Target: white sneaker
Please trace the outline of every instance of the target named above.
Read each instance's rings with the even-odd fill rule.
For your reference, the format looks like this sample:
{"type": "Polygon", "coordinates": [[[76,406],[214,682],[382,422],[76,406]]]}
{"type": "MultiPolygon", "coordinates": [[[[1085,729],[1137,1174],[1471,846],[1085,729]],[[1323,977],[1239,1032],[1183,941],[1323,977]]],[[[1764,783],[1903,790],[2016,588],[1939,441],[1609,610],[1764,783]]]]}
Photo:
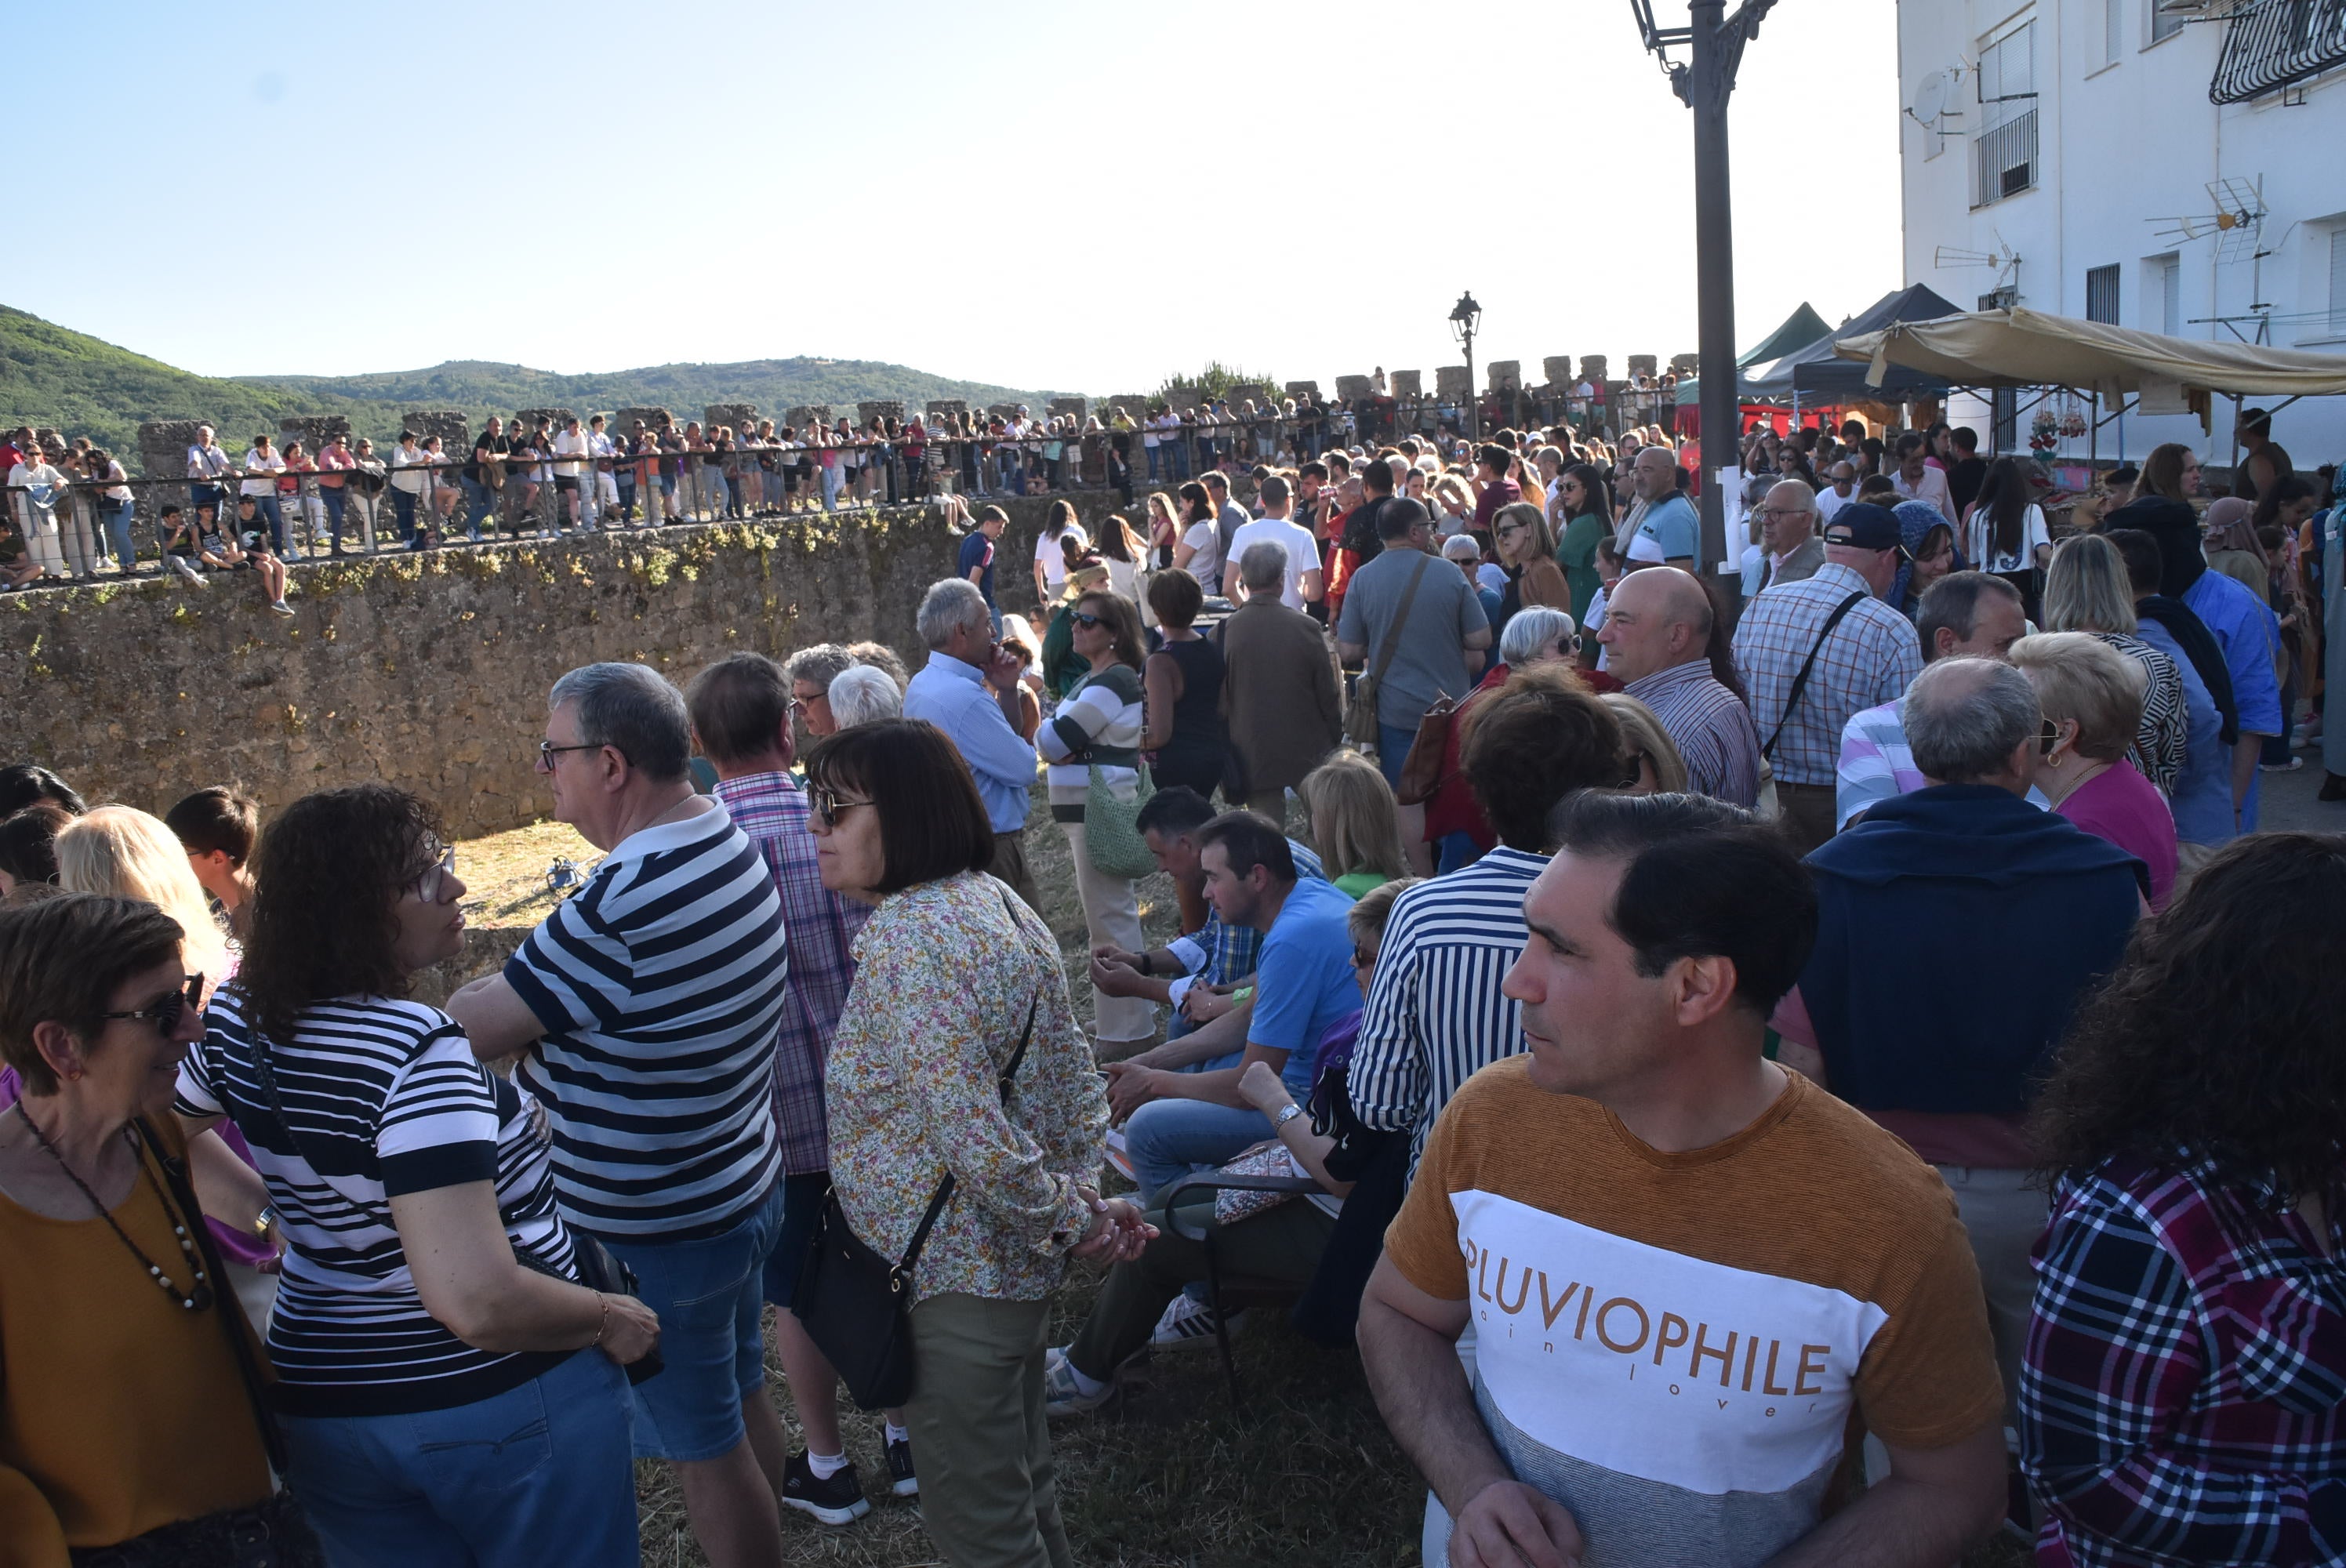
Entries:
{"type": "MultiPolygon", "coordinates": [[[[1215,1341],[1216,1314],[1211,1307],[1196,1301],[1185,1292],[1177,1295],[1168,1306],[1151,1334],[1150,1345],[1154,1349],[1168,1350],[1210,1347],[1215,1341]]],[[[1242,1326],[1247,1314],[1243,1308],[1222,1320],[1225,1329],[1234,1331],[1242,1326]]]]}
{"type": "Polygon", "coordinates": [[[1045,1385],[1046,1418],[1057,1418],[1094,1410],[1107,1404],[1115,1397],[1117,1387],[1113,1377],[1092,1393],[1086,1393],[1077,1382],[1062,1347],[1046,1349],[1045,1385]]]}

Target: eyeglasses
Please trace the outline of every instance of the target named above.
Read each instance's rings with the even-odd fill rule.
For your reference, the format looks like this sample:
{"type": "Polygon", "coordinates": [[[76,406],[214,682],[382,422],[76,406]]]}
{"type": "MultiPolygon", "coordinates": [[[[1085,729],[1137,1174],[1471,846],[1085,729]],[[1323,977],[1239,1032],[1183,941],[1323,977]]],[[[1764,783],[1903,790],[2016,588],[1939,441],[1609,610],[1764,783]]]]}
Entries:
{"type": "Polygon", "coordinates": [[[111,1011],[100,1013],[97,1017],[107,1020],[151,1019],[156,1023],[159,1037],[168,1039],[177,1029],[184,1013],[190,1009],[200,1011],[204,977],[199,973],[187,976],[182,988],[167,993],[147,1008],[128,1011],[111,1011]]]}
{"type": "Polygon", "coordinates": [[[556,757],[565,752],[601,749],[603,743],[584,743],[574,745],[556,746],[548,740],[542,739],[538,748],[538,761],[540,766],[550,771],[554,769],[556,757]]]}
{"type": "Polygon", "coordinates": [[[1102,617],[1094,614],[1080,612],[1074,612],[1071,616],[1073,622],[1086,628],[1095,628],[1102,624],[1102,617]]]}
{"type": "Polygon", "coordinates": [[[1771,522],[1797,517],[1806,517],[1813,515],[1812,508],[1778,508],[1770,507],[1763,509],[1761,515],[1771,522]]]}
{"type": "Polygon", "coordinates": [[[811,783],[807,789],[810,814],[812,825],[821,830],[829,831],[834,828],[841,814],[853,807],[872,805],[870,799],[843,799],[829,786],[811,783]]]}
{"type": "Polygon", "coordinates": [[[454,881],[455,874],[455,850],[452,845],[443,848],[434,861],[408,885],[423,903],[432,904],[443,901],[441,895],[446,885],[454,881]]]}
{"type": "Polygon", "coordinates": [[[1377,960],[1376,952],[1354,945],[1352,954],[1352,963],[1355,969],[1367,969],[1372,967],[1377,960]]]}
{"type": "Polygon", "coordinates": [[[2048,718],[2044,720],[2039,736],[2040,755],[2049,758],[2059,743],[2061,738],[2058,722],[2048,718]]]}

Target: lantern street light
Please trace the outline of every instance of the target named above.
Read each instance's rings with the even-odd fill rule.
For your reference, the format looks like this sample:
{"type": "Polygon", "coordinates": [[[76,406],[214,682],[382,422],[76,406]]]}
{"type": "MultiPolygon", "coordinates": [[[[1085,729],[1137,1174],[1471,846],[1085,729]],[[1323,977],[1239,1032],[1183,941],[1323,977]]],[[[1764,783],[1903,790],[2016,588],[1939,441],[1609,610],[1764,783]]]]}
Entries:
{"type": "Polygon", "coordinates": [[[1693,111],[1694,196],[1700,390],[1700,440],[1705,477],[1699,492],[1701,525],[1700,563],[1705,571],[1723,571],[1736,557],[1727,550],[1723,494],[1714,476],[1734,460],[1739,424],[1733,313],[1732,224],[1729,169],[1728,107],[1745,46],[1777,0],[1744,0],[1731,15],[1725,14],[1726,0],[1688,0],[1687,26],[1664,29],[1656,25],[1653,0],[1630,0],[1644,46],[1659,59],[1677,97],[1693,111]],[[1668,51],[1687,48],[1688,60],[1673,61],[1668,51]]]}
{"type": "Polygon", "coordinates": [[[1478,331],[1482,310],[1468,291],[1464,293],[1448,318],[1454,339],[1464,348],[1468,379],[1466,390],[1468,433],[1471,439],[1479,439],[1479,405],[1475,392],[1474,367],[1474,340],[1478,331]]]}

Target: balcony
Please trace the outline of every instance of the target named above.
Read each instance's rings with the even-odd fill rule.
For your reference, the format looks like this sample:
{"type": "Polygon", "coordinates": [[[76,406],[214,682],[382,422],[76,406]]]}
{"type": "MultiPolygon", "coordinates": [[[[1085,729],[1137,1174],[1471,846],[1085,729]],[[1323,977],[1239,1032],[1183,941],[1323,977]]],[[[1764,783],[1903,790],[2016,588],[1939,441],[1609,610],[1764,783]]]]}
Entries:
{"type": "Polygon", "coordinates": [[[2346,0],[2249,0],[2229,18],[2208,97],[2217,105],[2243,103],[2304,81],[2325,71],[2346,65],[2346,0]]]}
{"type": "Polygon", "coordinates": [[[2037,178],[2038,136],[2038,111],[2033,107],[1978,134],[1974,140],[1974,209],[1986,207],[2035,187],[2037,178]]]}

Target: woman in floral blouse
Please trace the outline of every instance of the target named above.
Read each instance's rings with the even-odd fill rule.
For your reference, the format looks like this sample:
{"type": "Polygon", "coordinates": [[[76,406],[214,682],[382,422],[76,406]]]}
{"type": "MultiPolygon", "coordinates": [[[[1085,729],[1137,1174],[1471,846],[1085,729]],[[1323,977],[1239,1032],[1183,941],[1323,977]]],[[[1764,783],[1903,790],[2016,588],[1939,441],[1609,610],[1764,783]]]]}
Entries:
{"type": "Polygon", "coordinates": [[[905,1415],[923,1461],[923,1520],[946,1561],[961,1568],[1072,1561],[1058,1507],[1044,1405],[1044,1350],[1050,1300],[1072,1257],[1114,1261],[1136,1255],[1154,1233],[1130,1204],[1097,1196],[1108,1110],[1095,1062],[1073,1015],[1056,941],[1045,922],[986,873],[994,836],[966,766],[942,732],[921,721],[888,720],[841,731],[808,756],[810,820],[825,887],[876,907],[852,947],[858,968],[828,1058],[825,1088],[836,1193],[854,1234],[884,1256],[901,1257],[943,1174],[956,1183],[913,1275],[916,1388],[905,1415]],[[1026,1041],[1005,1095],[999,1084],[1026,1041]]]}
{"type": "Polygon", "coordinates": [[[2346,1561],[2346,980],[2333,951],[2346,919],[2346,851],[2334,836],[2270,833],[2241,840],[2210,862],[2165,912],[2145,925],[2108,983],[2080,1010],[2038,1108],[2040,1137],[2059,1176],[2049,1227],[2036,1248],[2037,1284],[2018,1400],[2023,1464],[2046,1512],[2035,1561],[2062,1568],[2229,1563],[2333,1564],[2346,1561]]]}

